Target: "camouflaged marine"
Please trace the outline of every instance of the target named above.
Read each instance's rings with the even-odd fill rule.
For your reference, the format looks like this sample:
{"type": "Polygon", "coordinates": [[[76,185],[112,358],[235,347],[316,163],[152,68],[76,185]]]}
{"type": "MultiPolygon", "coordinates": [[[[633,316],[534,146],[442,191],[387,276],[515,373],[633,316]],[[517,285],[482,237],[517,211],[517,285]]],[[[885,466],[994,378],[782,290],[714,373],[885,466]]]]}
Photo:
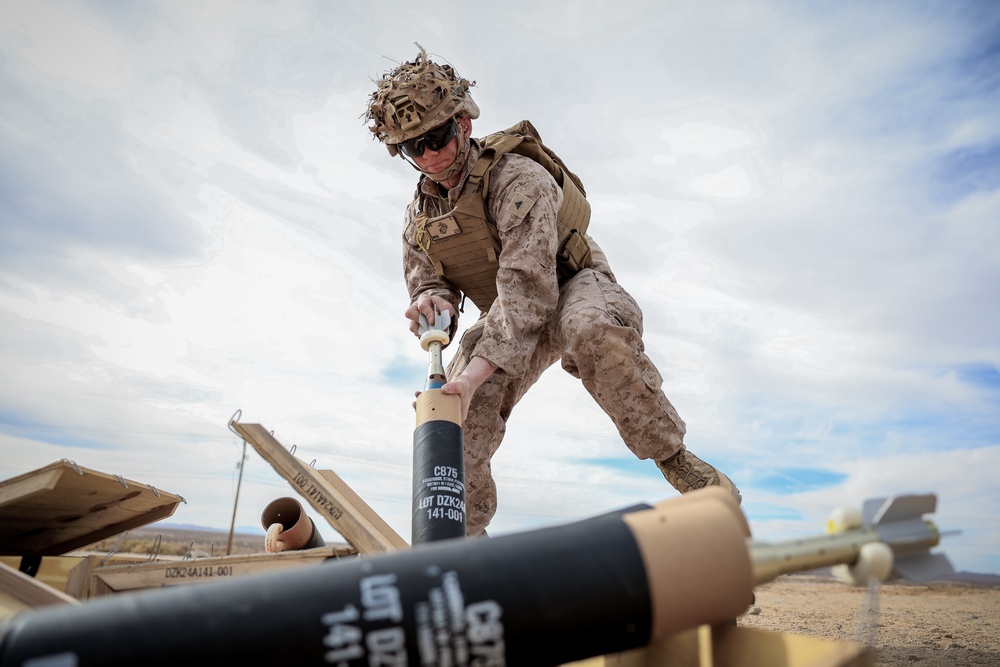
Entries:
{"type": "Polygon", "coordinates": [[[680,493],[718,484],[740,499],[740,492],[728,477],[690,452],[684,445],[685,425],[661,389],[662,376],[644,352],[642,314],[634,299],[618,284],[603,252],[588,233],[590,213],[582,183],[541,141],[529,122],[480,140],[472,138],[472,121],[481,114],[469,91],[474,84],[461,77],[452,66],[432,62],[422,48],[418,56],[379,77],[365,115],[371,131],[393,156],[405,158],[420,174],[416,193],[406,212],[403,239],[404,274],[412,303],[405,314],[416,334],[420,313],[433,322],[434,312],[450,311],[454,330],[464,297],[480,309],[480,318],[467,329],[448,368],[443,393],[459,394],[462,398],[468,535],[483,535],[496,510],[497,496],[490,463],[504,436],[505,424],[516,404],[549,366],[559,360],[564,370],[581,380],[586,389],[613,421],[626,445],[641,459],[652,459],[667,479],[680,493]]]}

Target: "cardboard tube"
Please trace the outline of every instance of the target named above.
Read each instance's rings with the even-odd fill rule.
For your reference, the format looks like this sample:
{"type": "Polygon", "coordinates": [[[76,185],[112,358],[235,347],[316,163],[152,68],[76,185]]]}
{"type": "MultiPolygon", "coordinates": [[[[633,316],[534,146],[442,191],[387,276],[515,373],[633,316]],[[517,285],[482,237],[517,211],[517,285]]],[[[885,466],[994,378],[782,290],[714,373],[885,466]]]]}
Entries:
{"type": "Polygon", "coordinates": [[[654,505],[654,511],[624,514],[623,519],[633,532],[646,568],[653,609],[653,637],[660,638],[697,625],[718,623],[735,617],[744,612],[753,601],[753,572],[746,541],[750,534],[749,526],[731,494],[717,487],[709,487],[673,500],[654,505]]]}
{"type": "Polygon", "coordinates": [[[276,553],[284,551],[307,549],[325,546],[325,542],[317,530],[311,518],[306,515],[301,504],[295,499],[288,496],[274,500],[267,505],[261,516],[261,523],[266,530],[265,549],[266,553],[276,553]]]}
{"type": "Polygon", "coordinates": [[[431,389],[421,392],[416,401],[416,423],[418,427],[422,424],[431,421],[442,420],[461,425],[461,398],[457,395],[445,395],[438,389],[431,389]]]}

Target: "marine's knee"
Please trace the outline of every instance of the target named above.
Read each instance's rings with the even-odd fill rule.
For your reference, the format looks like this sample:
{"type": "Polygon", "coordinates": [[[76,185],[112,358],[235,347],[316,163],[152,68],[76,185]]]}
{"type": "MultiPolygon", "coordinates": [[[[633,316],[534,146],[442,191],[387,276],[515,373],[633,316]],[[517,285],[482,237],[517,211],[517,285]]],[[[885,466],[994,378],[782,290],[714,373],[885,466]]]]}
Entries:
{"type": "Polygon", "coordinates": [[[619,320],[606,311],[596,307],[590,307],[577,310],[564,316],[561,322],[561,337],[566,345],[570,346],[579,341],[590,341],[606,334],[615,328],[623,326],[619,320]]]}
{"type": "Polygon", "coordinates": [[[562,332],[564,362],[568,360],[575,367],[588,365],[585,360],[597,357],[610,361],[621,359],[642,349],[640,336],[637,331],[614,316],[597,308],[583,311],[577,316],[566,322],[562,332]]]}

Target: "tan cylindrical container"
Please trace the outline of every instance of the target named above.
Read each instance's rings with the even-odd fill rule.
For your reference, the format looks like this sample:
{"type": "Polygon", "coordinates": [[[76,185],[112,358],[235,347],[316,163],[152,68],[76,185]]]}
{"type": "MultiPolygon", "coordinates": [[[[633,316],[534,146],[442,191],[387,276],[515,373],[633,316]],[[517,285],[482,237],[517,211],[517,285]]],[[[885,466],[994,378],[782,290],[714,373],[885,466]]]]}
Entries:
{"type": "Polygon", "coordinates": [[[729,492],[710,486],[688,495],[656,504],[652,511],[625,514],[622,519],[631,529],[645,564],[653,606],[653,638],[659,638],[704,624],[712,624],[732,619],[746,611],[753,599],[753,572],[746,541],[750,534],[749,524],[729,492]]]}
{"type": "Polygon", "coordinates": [[[306,515],[300,503],[292,497],[284,497],[275,500],[268,504],[261,516],[262,525],[267,531],[265,539],[265,552],[270,553],[278,553],[283,551],[307,549],[325,546],[325,541],[316,529],[312,519],[306,515]]]}

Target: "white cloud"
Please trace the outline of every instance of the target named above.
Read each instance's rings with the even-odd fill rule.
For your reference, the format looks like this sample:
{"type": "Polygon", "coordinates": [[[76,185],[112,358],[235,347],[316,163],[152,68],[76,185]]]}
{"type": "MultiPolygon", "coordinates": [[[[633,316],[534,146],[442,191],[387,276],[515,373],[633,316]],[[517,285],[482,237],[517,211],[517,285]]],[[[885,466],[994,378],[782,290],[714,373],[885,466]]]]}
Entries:
{"type": "Polygon", "coordinates": [[[682,156],[699,156],[710,160],[753,144],[752,139],[744,133],[736,129],[700,121],[685,122],[677,127],[669,127],[661,130],[661,136],[675,153],[682,156]]]}
{"type": "Polygon", "coordinates": [[[122,54],[110,36],[89,22],[71,14],[41,3],[11,3],[2,10],[4,19],[0,24],[0,33],[13,44],[14,54],[38,69],[41,73],[100,90],[120,88],[124,83],[122,54]]]}
{"type": "Polygon", "coordinates": [[[739,166],[733,165],[718,172],[701,175],[690,182],[689,186],[694,193],[723,198],[740,198],[745,196],[753,190],[751,181],[746,171],[739,166]]]}

